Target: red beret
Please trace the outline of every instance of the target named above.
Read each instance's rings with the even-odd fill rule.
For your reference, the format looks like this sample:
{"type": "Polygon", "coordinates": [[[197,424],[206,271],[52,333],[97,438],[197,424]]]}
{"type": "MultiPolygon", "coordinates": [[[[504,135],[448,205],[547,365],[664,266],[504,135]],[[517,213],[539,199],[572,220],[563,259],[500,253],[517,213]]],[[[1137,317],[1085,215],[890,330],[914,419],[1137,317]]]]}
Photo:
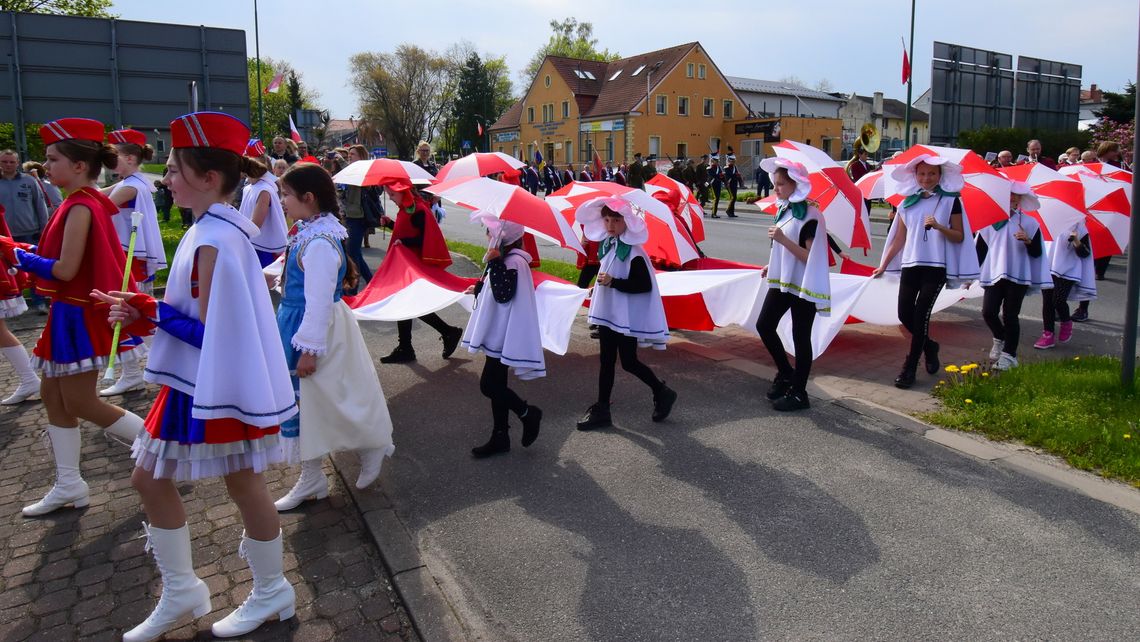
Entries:
{"type": "Polygon", "coordinates": [[[60,141],[73,139],[94,141],[100,143],[104,142],[104,125],[96,120],[84,118],[62,118],[43,125],[40,130],[41,137],[45,145],[50,145],[60,141]]]}
{"type": "Polygon", "coordinates": [[[189,148],[200,147],[219,148],[242,156],[250,137],[250,130],[242,121],[231,115],[219,112],[196,112],[179,117],[170,123],[173,148],[189,148]]]}
{"type": "Polygon", "coordinates": [[[134,144],[142,147],[147,144],[147,139],[145,134],[136,130],[130,129],[122,129],[113,131],[108,134],[108,142],[112,144],[134,144]]]}
{"type": "Polygon", "coordinates": [[[266,154],[266,149],[262,141],[256,138],[251,138],[248,142],[244,154],[247,156],[254,158],[260,158],[266,154]]]}

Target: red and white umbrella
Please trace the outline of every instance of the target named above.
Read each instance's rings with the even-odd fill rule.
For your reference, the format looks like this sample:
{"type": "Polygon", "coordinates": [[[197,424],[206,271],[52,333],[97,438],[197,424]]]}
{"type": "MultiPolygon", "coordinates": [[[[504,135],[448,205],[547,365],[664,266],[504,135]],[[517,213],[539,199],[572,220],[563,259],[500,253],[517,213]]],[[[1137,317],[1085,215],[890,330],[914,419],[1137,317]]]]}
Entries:
{"type": "Polygon", "coordinates": [[[866,200],[883,200],[891,204],[896,206],[902,202],[903,196],[896,194],[887,194],[885,190],[886,182],[884,179],[884,170],[880,169],[865,174],[855,183],[866,200]]]}
{"type": "Polygon", "coordinates": [[[517,175],[526,164],[513,157],[501,152],[471,153],[461,158],[449,162],[441,168],[435,178],[438,182],[442,182],[463,177],[477,177],[500,173],[507,175],[517,175]]]}
{"type": "Polygon", "coordinates": [[[1067,233],[1077,223],[1086,219],[1087,213],[1084,196],[1084,190],[1080,182],[1074,178],[1068,177],[1039,163],[1031,163],[1002,168],[1001,172],[1010,179],[1028,184],[1040,202],[1040,209],[1035,212],[1027,212],[1041,223],[1044,240],[1051,241],[1067,233]]]}
{"type": "Polygon", "coordinates": [[[642,190],[609,182],[574,182],[547,196],[546,200],[566,218],[567,222],[572,222],[578,207],[594,199],[611,196],[624,200],[644,215],[651,238],[643,246],[650,257],[680,266],[700,256],[688,236],[679,230],[673,213],[667,205],[642,190]]]}
{"type": "Polygon", "coordinates": [[[1123,253],[1128,245],[1131,210],[1131,187],[1125,183],[1089,173],[1082,173],[1072,175],[1083,185],[1085,205],[1089,215],[1086,221],[1094,257],[1099,258],[1123,253]]]}
{"type": "Polygon", "coordinates": [[[580,253],[584,251],[572,227],[562,214],[549,203],[517,186],[478,176],[457,178],[428,187],[426,191],[470,210],[483,212],[505,220],[517,223],[536,235],[580,253]]]}
{"type": "Polygon", "coordinates": [[[1128,183],[1132,184],[1132,172],[1104,163],[1086,163],[1088,164],[1070,165],[1063,166],[1059,169],[1060,173],[1070,176],[1080,173],[1089,173],[1109,179],[1128,183]]]}
{"type": "Polygon", "coordinates": [[[355,161],[333,176],[334,183],[347,185],[364,186],[410,185],[414,183],[431,184],[437,179],[420,167],[411,162],[385,158],[383,159],[363,160],[355,161]]]}
{"type": "Polygon", "coordinates": [[[698,243],[706,239],[703,222],[704,211],[699,201],[688,187],[682,183],[663,174],[656,174],[646,182],[646,192],[661,200],[663,196],[666,204],[671,206],[675,213],[682,217],[694,242],[698,243]]]}
{"type": "Polygon", "coordinates": [[[971,150],[925,145],[915,145],[900,155],[884,163],[885,194],[898,194],[898,186],[889,173],[899,165],[904,165],[916,157],[927,154],[942,157],[962,167],[965,185],[961,192],[961,202],[971,230],[976,231],[999,221],[1008,219],[1010,195],[1010,181],[971,150]]]}
{"type": "Polygon", "coordinates": [[[800,163],[807,169],[812,180],[812,189],[808,198],[817,202],[821,213],[826,221],[828,232],[852,248],[870,248],[870,220],[863,194],[847,174],[844,168],[819,148],[795,141],[786,140],[772,146],[776,155],[800,163]]]}

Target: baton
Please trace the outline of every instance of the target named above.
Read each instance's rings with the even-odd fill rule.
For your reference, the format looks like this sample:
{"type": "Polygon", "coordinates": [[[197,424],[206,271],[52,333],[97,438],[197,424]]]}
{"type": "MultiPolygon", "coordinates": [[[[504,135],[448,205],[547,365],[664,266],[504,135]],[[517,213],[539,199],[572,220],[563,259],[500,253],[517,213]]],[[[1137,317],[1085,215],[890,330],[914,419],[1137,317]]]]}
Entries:
{"type": "MultiPolygon", "coordinates": [[[[134,210],[131,214],[131,230],[122,284],[120,291],[126,291],[129,285],[138,230],[143,214],[134,210]]],[[[115,383],[115,368],[119,342],[122,326],[122,321],[117,321],[114,326],[111,350],[108,361],[108,365],[102,380],[104,384],[115,383]]]]}

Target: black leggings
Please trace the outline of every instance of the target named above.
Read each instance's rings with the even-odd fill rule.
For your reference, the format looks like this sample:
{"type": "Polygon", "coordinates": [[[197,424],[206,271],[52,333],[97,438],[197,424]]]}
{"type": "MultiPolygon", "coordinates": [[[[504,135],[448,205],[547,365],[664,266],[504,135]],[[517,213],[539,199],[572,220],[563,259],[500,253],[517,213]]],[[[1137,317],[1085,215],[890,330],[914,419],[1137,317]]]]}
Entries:
{"type": "MultiPolygon", "coordinates": [[[[399,346],[411,346],[411,340],[412,320],[409,319],[397,321],[398,337],[399,346]]],[[[439,317],[436,313],[430,313],[418,318],[433,328],[442,335],[453,328],[439,317]]]]}
{"type": "Polygon", "coordinates": [[[929,323],[934,303],[946,283],[946,268],[927,266],[916,266],[901,269],[898,305],[898,318],[903,325],[912,335],[911,342],[907,358],[908,363],[917,363],[929,338],[929,323]]]}
{"type": "Polygon", "coordinates": [[[1042,312],[1044,331],[1055,332],[1055,321],[1067,322],[1071,321],[1070,311],[1068,303],[1068,297],[1076,282],[1053,275],[1054,288],[1042,290],[1043,300],[1042,312]]]}
{"type": "Polygon", "coordinates": [[[528,404],[524,401],[512,390],[508,386],[508,380],[509,368],[499,359],[487,356],[480,379],[480,392],[491,400],[493,423],[493,429],[507,429],[509,425],[509,411],[513,411],[520,417],[528,410],[528,404]]]}
{"type": "Polygon", "coordinates": [[[775,290],[769,290],[763,303],[756,326],[757,332],[771,356],[781,377],[792,381],[794,390],[804,393],[810,373],[813,357],[811,334],[816,314],[816,305],[791,293],[775,290]],[[792,317],[792,330],[795,355],[795,365],[794,370],[789,362],[782,342],[777,332],[778,323],[790,309],[792,317]]]}
{"type": "Polygon", "coordinates": [[[598,404],[604,406],[609,404],[614,381],[615,367],[619,355],[624,370],[634,375],[652,389],[655,395],[664,385],[647,365],[639,361],[637,354],[638,347],[637,338],[617,332],[606,326],[599,326],[600,362],[598,404]]]}
{"type": "Polygon", "coordinates": [[[600,270],[600,264],[588,264],[581,269],[577,284],[578,288],[587,289],[600,270]]]}
{"type": "Polygon", "coordinates": [[[1003,351],[1011,356],[1016,357],[1020,334],[1019,314],[1028,289],[1027,285],[1017,284],[1002,278],[993,285],[984,288],[982,311],[983,318],[995,339],[1004,341],[1003,351]]]}

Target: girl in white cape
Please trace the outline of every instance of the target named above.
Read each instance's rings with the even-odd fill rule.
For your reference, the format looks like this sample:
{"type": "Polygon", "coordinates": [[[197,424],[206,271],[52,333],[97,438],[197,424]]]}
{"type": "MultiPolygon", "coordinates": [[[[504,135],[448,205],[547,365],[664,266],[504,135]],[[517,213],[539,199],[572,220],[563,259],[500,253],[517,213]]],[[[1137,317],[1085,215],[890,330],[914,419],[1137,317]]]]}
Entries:
{"type": "Polygon", "coordinates": [[[288,461],[301,460],[301,475],[289,493],[274,504],[279,511],[291,510],[309,498],[323,498],[328,496],[328,481],[322,470],[323,457],[332,452],[352,450],[360,452],[361,470],[355,486],[364,489],[379,477],[383,459],[394,451],[391,420],[379,379],[354,315],[341,298],[346,287],[354,288],[359,274],[342,246],[349,233],[337,219],[339,205],[336,188],[327,172],[315,164],[301,163],[294,165],[281,178],[283,208],[298,230],[288,240],[281,280],[283,297],[277,311],[278,328],[300,407],[299,415],[281,424],[288,461]]]}
{"type": "Polygon", "coordinates": [[[669,415],[678,394],[667,386],[637,356],[637,348],[641,345],[664,351],[669,334],[663,306],[649,257],[641,246],[649,238],[645,220],[633,212],[630,204],[619,198],[610,197],[591,200],[577,208],[576,217],[587,240],[599,241],[600,266],[589,309],[588,323],[598,325],[600,366],[598,399],[577,424],[578,430],[590,430],[612,426],[610,403],[616,364],[619,357],[623,368],[649,386],[653,393],[652,421],[661,422],[669,415]]]}
{"type": "Polygon", "coordinates": [[[286,244],[287,228],[275,176],[262,161],[265,151],[263,144],[257,139],[251,139],[247,144],[244,155],[259,161],[247,171],[248,182],[242,190],[242,196],[239,208],[240,212],[252,221],[261,230],[251,240],[262,268],[272,264],[285,249],[286,244]]]}
{"type": "Polygon", "coordinates": [[[1018,365],[1017,352],[1020,335],[1019,314],[1025,297],[1029,291],[1052,286],[1043,255],[1042,235],[1038,221],[1023,212],[1040,210],[1040,203],[1026,183],[1015,180],[1011,186],[1010,218],[984,228],[978,233],[975,242],[978,257],[981,264],[979,279],[984,288],[982,315],[993,336],[993,343],[989,356],[997,370],[1005,370],[1018,365]]]}
{"type": "Polygon", "coordinates": [[[829,315],[831,307],[826,225],[816,205],[806,200],[811,190],[811,179],[802,164],[779,157],[770,157],[761,161],[761,166],[772,178],[779,208],[774,225],[769,228],[768,235],[772,242],[771,256],[766,271],[768,289],[755,327],[777,367],[777,375],[767,395],[776,410],[784,412],[809,408],[806,388],[813,357],[811,334],[816,314],[829,315]],[[783,344],[777,332],[779,321],[790,311],[792,319],[792,331],[795,354],[795,368],[789,363],[783,344]]]}
{"type": "Polygon", "coordinates": [[[523,424],[521,444],[528,448],[539,435],[542,410],[522,400],[508,385],[508,370],[524,381],[543,377],[546,373],[533,280],[530,268],[531,256],[523,248],[524,227],[475,211],[471,220],[482,222],[487,229],[489,238],[488,249],[484,259],[487,267],[482,279],[467,292],[476,296],[474,308],[462,338],[462,344],[472,353],[482,351],[486,356],[480,380],[480,392],[491,400],[493,427],[489,442],[471,449],[477,459],[510,451],[509,413],[514,412],[523,424]]]}
{"type": "Polygon", "coordinates": [[[1035,349],[1052,349],[1059,343],[1066,343],[1071,340],[1073,332],[1073,320],[1070,313],[1069,301],[1086,302],[1097,298],[1097,291],[1095,269],[1088,231],[1085,222],[1077,222],[1065,235],[1059,235],[1052,245],[1049,261],[1053,288],[1042,290],[1043,300],[1042,312],[1044,331],[1034,345],[1035,349]],[[1059,330],[1055,325],[1059,319],[1059,330]]]}
{"type": "MultiPolygon", "coordinates": [[[[135,210],[143,214],[136,236],[132,272],[139,292],[150,294],[158,271],[168,267],[153,195],[155,187],[138,172],[140,164],[153,158],[154,152],[143,133],[132,129],[123,129],[110,132],[107,137],[119,155],[116,173],[122,177],[119,182],[102,190],[120,210],[112,219],[124,253],[129,249],[131,230],[131,215],[135,210]]],[[[142,388],[145,384],[141,364],[138,360],[122,362],[122,372],[115,384],[100,391],[100,396],[111,396],[142,388]]]]}
{"type": "Polygon", "coordinates": [[[945,158],[928,154],[922,154],[893,170],[891,177],[899,184],[899,191],[904,197],[888,236],[881,263],[872,273],[873,278],[891,271],[899,280],[898,318],[911,335],[910,346],[901,371],[895,380],[895,386],[904,389],[913,386],[919,359],[925,356],[925,368],[930,375],[939,371],[939,344],[929,337],[929,323],[934,303],[944,286],[954,288],[979,277],[980,270],[974,246],[963,241],[972,236],[968,220],[963,213],[959,192],[964,186],[961,167],[945,158]]]}

